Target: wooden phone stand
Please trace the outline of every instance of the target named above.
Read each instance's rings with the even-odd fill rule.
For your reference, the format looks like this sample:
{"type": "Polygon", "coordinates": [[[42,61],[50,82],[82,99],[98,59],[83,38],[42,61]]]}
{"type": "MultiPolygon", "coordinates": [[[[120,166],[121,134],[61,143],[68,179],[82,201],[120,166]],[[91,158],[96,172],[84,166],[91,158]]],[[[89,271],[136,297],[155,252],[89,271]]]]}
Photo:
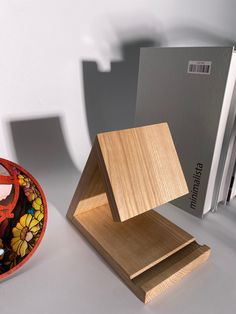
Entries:
{"type": "Polygon", "coordinates": [[[98,134],[95,141],[79,183],[72,200],[67,216],[95,248],[115,270],[134,293],[145,303],[188,273],[208,258],[210,251],[209,247],[197,244],[193,236],[189,234],[156,212],[153,208],[179,197],[188,193],[188,189],[185,180],[167,123],[163,123],[143,127],[98,134]]]}

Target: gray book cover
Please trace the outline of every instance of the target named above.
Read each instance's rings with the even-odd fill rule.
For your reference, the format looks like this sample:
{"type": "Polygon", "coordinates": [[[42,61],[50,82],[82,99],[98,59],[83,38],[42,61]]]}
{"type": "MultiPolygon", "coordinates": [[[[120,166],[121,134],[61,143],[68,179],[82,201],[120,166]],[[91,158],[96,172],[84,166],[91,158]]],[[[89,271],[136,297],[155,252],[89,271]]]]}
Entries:
{"type": "Polygon", "coordinates": [[[232,95],[236,73],[236,68],[232,61],[233,47],[180,47],[178,48],[141,48],[135,122],[136,126],[165,122],[169,125],[179,158],[183,169],[190,193],[171,202],[175,205],[195,215],[200,217],[212,208],[217,192],[216,184],[219,187],[221,174],[217,172],[224,161],[224,155],[222,158],[222,147],[228,144],[224,137],[227,125],[231,126],[233,122],[229,121],[229,115],[232,95]]]}

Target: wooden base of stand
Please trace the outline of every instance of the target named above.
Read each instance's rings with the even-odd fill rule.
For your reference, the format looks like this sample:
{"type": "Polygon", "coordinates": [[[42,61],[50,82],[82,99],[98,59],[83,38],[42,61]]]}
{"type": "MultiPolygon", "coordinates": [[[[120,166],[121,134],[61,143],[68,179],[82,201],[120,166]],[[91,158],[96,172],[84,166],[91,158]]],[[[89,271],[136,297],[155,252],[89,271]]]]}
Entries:
{"type": "Polygon", "coordinates": [[[174,283],[207,259],[211,250],[205,245],[201,246],[196,243],[195,238],[162,216],[152,209],[173,199],[189,193],[167,123],[156,125],[99,134],[96,139],[68,211],[67,216],[96,249],[116,271],[132,291],[145,303],[174,283]]]}
{"type": "Polygon", "coordinates": [[[113,222],[109,205],[105,205],[86,212],[80,213],[73,217],[72,221],[81,232],[119,275],[127,285],[136,295],[140,300],[146,303],[194,269],[208,258],[210,250],[206,245],[200,246],[192,236],[153,210],[147,212],[134,218],[124,222],[113,222]]]}

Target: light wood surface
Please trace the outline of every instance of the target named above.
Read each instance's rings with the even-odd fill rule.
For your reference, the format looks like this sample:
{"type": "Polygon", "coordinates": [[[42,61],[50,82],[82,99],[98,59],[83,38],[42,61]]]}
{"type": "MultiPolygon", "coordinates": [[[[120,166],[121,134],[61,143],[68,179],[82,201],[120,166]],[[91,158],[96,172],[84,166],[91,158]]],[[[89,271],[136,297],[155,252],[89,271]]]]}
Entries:
{"type": "Polygon", "coordinates": [[[88,211],[101,205],[108,204],[108,202],[103,182],[102,183],[101,174],[98,165],[95,153],[94,152],[95,148],[92,148],[89,157],[82,174],[79,183],[75,192],[68,211],[67,216],[70,220],[76,213],[81,212],[88,211]]]}
{"type": "Polygon", "coordinates": [[[152,268],[142,274],[134,279],[133,278],[133,283],[140,288],[140,293],[138,295],[143,302],[146,303],[150,301],[157,295],[161,293],[184,277],[187,274],[207,260],[210,254],[210,248],[205,245],[201,246],[195,242],[194,242],[180,250],[152,268]]]}
{"type": "MultiPolygon", "coordinates": [[[[210,251],[209,247],[205,245],[201,246],[195,242],[193,236],[176,250],[170,251],[160,258],[157,264],[155,263],[151,264],[149,258],[143,253],[147,253],[145,243],[141,251],[141,245],[137,246],[141,257],[133,249],[133,242],[136,238],[131,234],[132,239],[129,245],[129,238],[123,241],[124,249],[121,245],[122,233],[119,232],[118,239],[111,237],[109,224],[104,224],[104,220],[107,221],[111,219],[111,215],[100,221],[99,216],[101,217],[103,212],[107,210],[106,206],[102,206],[89,212],[79,213],[73,217],[72,222],[118,274],[126,284],[143,303],[148,303],[155,297],[206,261],[210,255],[210,251]],[[127,271],[124,271],[124,267],[136,265],[135,262],[140,263],[140,259],[143,263],[146,259],[147,265],[143,264],[143,267],[132,276],[128,276],[127,271]],[[126,250],[127,256],[122,255],[126,250]],[[103,229],[107,229],[105,233],[103,235],[103,229]],[[88,218],[88,214],[92,215],[88,218]]],[[[170,233],[173,225],[175,230],[178,227],[157,213],[156,214],[160,219],[166,221],[166,226],[170,233]]],[[[148,216],[155,211],[150,211],[123,223],[112,222],[113,224],[120,225],[126,224],[131,221],[143,216],[148,216]]],[[[159,246],[156,246],[156,252],[153,245],[154,253],[160,253],[159,246]]],[[[169,239],[165,237],[162,244],[162,250],[166,240],[169,241],[169,239]]],[[[111,232],[114,236],[115,233],[112,229],[111,232]]],[[[158,231],[153,229],[154,233],[158,231]]],[[[184,231],[180,229],[182,234],[184,231]]],[[[156,224],[158,228],[159,223],[156,224]]],[[[138,233],[140,236],[140,229],[138,233]]],[[[137,224],[135,228],[139,225],[137,224]]]]}
{"type": "Polygon", "coordinates": [[[188,189],[167,123],[159,124],[136,128],[98,134],[96,143],[99,165],[105,180],[109,202],[115,220],[123,221],[147,211],[188,193],[188,189]]]}
{"type": "Polygon", "coordinates": [[[115,270],[133,292],[145,303],[149,301],[157,294],[181,278],[209,257],[209,248],[205,246],[201,247],[195,241],[194,237],[166,219],[152,209],[175,198],[185,195],[188,191],[167,123],[99,134],[96,139],[69,208],[67,216],[80,231],[115,270]]]}
{"type": "Polygon", "coordinates": [[[84,212],[109,203],[114,221],[124,221],[176,198],[188,193],[187,186],[172,139],[167,123],[165,123],[155,125],[118,131],[109,132],[98,134],[90,154],[76,191],[72,201],[67,215],[71,219],[76,207],[76,212],[84,212]]]}
{"type": "Polygon", "coordinates": [[[78,213],[75,218],[90,234],[99,244],[98,251],[101,245],[113,261],[114,259],[120,266],[124,274],[131,279],[159,262],[183,247],[194,241],[194,237],[166,219],[155,211],[152,210],[124,222],[114,222],[111,215],[109,205],[105,205],[83,213],[78,213]]]}

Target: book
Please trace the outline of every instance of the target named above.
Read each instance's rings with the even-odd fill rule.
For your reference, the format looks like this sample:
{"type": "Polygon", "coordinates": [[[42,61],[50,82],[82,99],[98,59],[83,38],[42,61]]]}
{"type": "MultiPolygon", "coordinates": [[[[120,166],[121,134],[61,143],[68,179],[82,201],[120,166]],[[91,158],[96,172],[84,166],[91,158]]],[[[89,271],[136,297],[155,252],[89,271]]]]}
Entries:
{"type": "Polygon", "coordinates": [[[230,202],[234,197],[235,199],[236,193],[236,182],[235,178],[236,174],[236,162],[234,165],[234,170],[231,178],[229,190],[228,195],[227,202],[230,202]]]}
{"type": "MultiPolygon", "coordinates": [[[[235,195],[235,179],[234,181],[235,175],[235,169],[236,163],[235,165],[236,157],[236,121],[234,121],[234,126],[232,131],[228,148],[227,153],[227,155],[225,163],[219,192],[218,203],[224,205],[228,204],[235,195]]],[[[234,94],[236,91],[236,89],[234,89],[234,94]]]]}
{"type": "Polygon", "coordinates": [[[219,202],[220,189],[222,189],[222,178],[225,171],[225,167],[230,141],[232,135],[235,116],[235,103],[233,94],[236,76],[236,55],[233,47],[178,47],[158,48],[153,47],[149,48],[141,48],[138,81],[135,121],[136,126],[165,122],[169,125],[179,158],[183,169],[190,193],[173,201],[172,203],[194,215],[201,217],[211,210],[215,210],[219,202]]]}

